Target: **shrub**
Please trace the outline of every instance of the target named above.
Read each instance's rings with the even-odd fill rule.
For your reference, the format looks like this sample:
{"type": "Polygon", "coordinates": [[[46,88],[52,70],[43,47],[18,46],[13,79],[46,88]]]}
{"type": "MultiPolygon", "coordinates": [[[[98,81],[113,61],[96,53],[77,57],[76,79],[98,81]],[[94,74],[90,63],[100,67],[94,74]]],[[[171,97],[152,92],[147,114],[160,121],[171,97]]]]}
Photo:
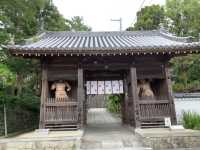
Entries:
{"type": "Polygon", "coordinates": [[[187,112],[183,112],[183,126],[188,129],[191,129],[200,130],[200,115],[195,112],[189,112],[191,111],[187,112]]]}
{"type": "Polygon", "coordinates": [[[121,109],[121,102],[122,98],[121,95],[110,95],[107,97],[107,101],[106,105],[108,110],[113,113],[120,113],[121,109]]]}
{"type": "Polygon", "coordinates": [[[0,95],[0,136],[4,134],[4,130],[3,105],[4,102],[6,105],[7,119],[7,123],[8,133],[13,133],[28,130],[26,129],[31,129],[38,128],[39,120],[39,108],[40,104],[39,97],[38,97],[34,95],[30,92],[27,92],[20,96],[7,96],[9,95],[4,96],[0,95]]]}

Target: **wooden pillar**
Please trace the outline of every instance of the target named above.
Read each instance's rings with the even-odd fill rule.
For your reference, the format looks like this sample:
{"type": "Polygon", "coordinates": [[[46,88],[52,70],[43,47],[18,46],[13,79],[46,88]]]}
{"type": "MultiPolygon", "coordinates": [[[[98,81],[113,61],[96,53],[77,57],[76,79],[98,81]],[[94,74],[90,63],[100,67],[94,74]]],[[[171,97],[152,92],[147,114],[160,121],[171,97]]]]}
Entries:
{"type": "Polygon", "coordinates": [[[132,103],[133,107],[132,105],[133,110],[132,108],[133,112],[132,110],[133,119],[133,123],[130,124],[133,124],[134,127],[138,127],[140,126],[139,117],[139,107],[138,102],[137,87],[137,79],[136,68],[135,66],[131,66],[130,69],[130,73],[131,87],[131,91],[132,103]]]}
{"type": "Polygon", "coordinates": [[[45,109],[44,105],[48,94],[48,81],[47,76],[48,72],[47,68],[47,64],[46,60],[42,60],[42,82],[41,86],[42,86],[41,90],[41,94],[40,109],[40,118],[39,127],[40,129],[45,128],[44,124],[45,118],[45,109]]]}
{"type": "MultiPolygon", "coordinates": [[[[83,108],[84,112],[83,110],[84,119],[83,124],[86,125],[87,123],[87,101],[85,93],[84,96],[83,108]]],[[[84,94],[86,90],[84,88],[84,94]]]]}
{"type": "Polygon", "coordinates": [[[164,70],[166,82],[168,99],[170,104],[170,107],[171,111],[170,109],[171,116],[171,120],[172,124],[175,124],[173,125],[177,124],[176,114],[175,109],[174,99],[173,98],[172,85],[169,67],[169,65],[167,62],[164,66],[164,70]]]}
{"type": "Polygon", "coordinates": [[[128,100],[129,102],[128,91],[128,86],[127,75],[125,75],[124,78],[123,82],[124,82],[123,86],[124,84],[124,95],[123,99],[124,97],[123,102],[122,108],[123,106],[122,111],[122,116],[123,114],[122,119],[122,120],[124,124],[128,124],[129,123],[129,119],[128,106],[128,102],[129,104],[128,100]]]}
{"type": "Polygon", "coordinates": [[[78,88],[77,93],[78,103],[79,109],[78,107],[79,115],[79,121],[80,127],[83,127],[84,123],[84,100],[85,102],[84,98],[85,100],[84,87],[84,83],[83,74],[83,70],[80,66],[78,69],[78,88]]]}

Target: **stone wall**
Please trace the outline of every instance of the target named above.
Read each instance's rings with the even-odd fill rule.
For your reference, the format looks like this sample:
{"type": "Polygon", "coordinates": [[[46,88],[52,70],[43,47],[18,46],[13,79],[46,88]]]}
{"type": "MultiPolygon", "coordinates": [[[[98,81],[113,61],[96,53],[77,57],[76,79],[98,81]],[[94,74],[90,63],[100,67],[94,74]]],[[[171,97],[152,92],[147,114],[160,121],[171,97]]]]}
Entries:
{"type": "Polygon", "coordinates": [[[182,148],[186,149],[184,148],[196,148],[200,147],[200,137],[185,137],[176,136],[172,137],[157,137],[143,138],[144,145],[150,147],[154,148],[152,149],[155,150],[172,149],[182,148]]]}
{"type": "Polygon", "coordinates": [[[200,149],[200,131],[188,130],[185,129],[181,131],[171,131],[168,129],[139,129],[139,131],[136,131],[137,135],[141,138],[141,140],[145,146],[147,146],[153,148],[153,150],[157,150],[176,149],[187,149],[185,148],[192,149],[200,149]]]}
{"type": "Polygon", "coordinates": [[[78,149],[77,141],[75,140],[63,140],[59,141],[55,140],[56,141],[47,140],[49,141],[45,141],[39,140],[41,141],[14,141],[6,143],[0,143],[0,150],[74,150],[78,149]]]}

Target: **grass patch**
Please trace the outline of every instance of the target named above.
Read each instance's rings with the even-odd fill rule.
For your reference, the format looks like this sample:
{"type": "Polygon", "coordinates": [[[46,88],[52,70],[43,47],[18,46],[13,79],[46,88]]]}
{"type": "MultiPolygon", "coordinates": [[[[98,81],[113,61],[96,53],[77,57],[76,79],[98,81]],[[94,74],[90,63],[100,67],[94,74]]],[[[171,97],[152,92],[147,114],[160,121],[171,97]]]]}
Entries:
{"type": "Polygon", "coordinates": [[[183,124],[184,128],[198,130],[200,130],[200,116],[199,114],[195,112],[190,112],[191,111],[187,112],[183,112],[183,124]]]}

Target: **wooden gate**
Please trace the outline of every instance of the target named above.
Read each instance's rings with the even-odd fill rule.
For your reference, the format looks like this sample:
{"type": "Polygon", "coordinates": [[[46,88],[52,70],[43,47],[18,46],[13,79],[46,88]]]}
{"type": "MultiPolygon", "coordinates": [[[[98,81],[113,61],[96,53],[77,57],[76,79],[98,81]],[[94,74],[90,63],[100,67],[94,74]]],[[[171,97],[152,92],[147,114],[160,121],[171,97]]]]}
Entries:
{"type": "Polygon", "coordinates": [[[44,112],[45,128],[55,129],[56,130],[65,128],[66,129],[70,128],[71,129],[76,129],[78,126],[78,102],[72,99],[60,98],[47,98],[46,102],[44,104],[44,112]]]}

